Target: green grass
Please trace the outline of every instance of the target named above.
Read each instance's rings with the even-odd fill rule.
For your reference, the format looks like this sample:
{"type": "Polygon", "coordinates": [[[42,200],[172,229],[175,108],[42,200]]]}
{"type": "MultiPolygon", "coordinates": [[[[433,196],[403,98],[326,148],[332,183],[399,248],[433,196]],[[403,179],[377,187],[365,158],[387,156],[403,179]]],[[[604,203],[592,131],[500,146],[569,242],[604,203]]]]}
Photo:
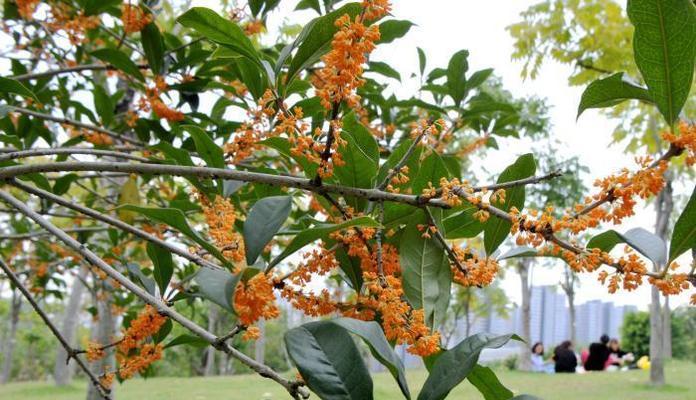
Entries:
{"type": "MultiPolygon", "coordinates": [[[[646,400],[696,400],[696,364],[673,361],[666,366],[667,385],[659,390],[647,384],[649,374],[645,371],[564,375],[550,375],[505,371],[498,371],[498,376],[505,385],[516,393],[533,394],[547,400],[592,400],[615,399],[646,400]]],[[[284,399],[288,398],[282,389],[271,381],[252,375],[236,375],[238,376],[203,378],[153,378],[148,380],[134,379],[117,388],[119,400],[233,400],[284,399]]],[[[34,382],[22,382],[0,386],[0,400],[71,400],[84,398],[85,382],[78,382],[67,388],[55,388],[50,383],[34,382]]],[[[399,399],[401,394],[389,374],[374,374],[376,399],[399,399]]],[[[449,399],[480,399],[481,397],[470,384],[464,382],[450,394],[449,399]]],[[[416,394],[426,377],[424,371],[415,370],[407,372],[410,389],[416,394]]]]}

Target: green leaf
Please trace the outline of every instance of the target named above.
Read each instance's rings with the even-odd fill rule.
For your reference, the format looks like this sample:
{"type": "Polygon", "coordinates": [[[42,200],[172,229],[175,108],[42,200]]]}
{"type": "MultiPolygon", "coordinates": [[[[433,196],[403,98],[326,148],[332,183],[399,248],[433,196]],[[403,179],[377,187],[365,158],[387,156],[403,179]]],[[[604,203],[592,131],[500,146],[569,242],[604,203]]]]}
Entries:
{"type": "MultiPolygon", "coordinates": [[[[343,165],[334,167],[334,175],[341,184],[351,187],[366,188],[373,188],[378,169],[379,151],[378,145],[373,135],[355,118],[354,114],[351,113],[344,118],[344,124],[341,136],[345,141],[345,146],[340,147],[339,150],[345,162],[343,165]]],[[[366,203],[365,199],[346,196],[347,203],[359,211],[363,209],[366,203]]]]}
{"type": "Polygon", "coordinates": [[[256,202],[250,211],[244,225],[243,233],[246,252],[246,260],[248,265],[253,265],[265,247],[282,226],[292,210],[292,196],[273,196],[262,198],[256,202]]]}
{"type": "MultiPolygon", "coordinates": [[[[510,232],[511,223],[502,219],[491,216],[487,222],[484,231],[484,246],[487,253],[490,257],[503,242],[510,232]]],[[[506,168],[498,178],[497,183],[502,183],[522,179],[533,176],[536,170],[536,163],[532,154],[526,154],[521,156],[511,165],[506,168]]],[[[496,202],[492,202],[492,205],[506,212],[515,206],[519,211],[523,210],[525,198],[525,186],[519,186],[506,189],[505,203],[496,202]]]]}
{"type": "Polygon", "coordinates": [[[230,20],[221,16],[215,12],[207,8],[201,7],[194,7],[189,10],[177,18],[177,22],[187,27],[195,30],[208,39],[219,44],[227,47],[239,53],[262,68],[260,58],[258,53],[249,39],[238,25],[230,20]]]}
{"type": "Polygon", "coordinates": [[[13,79],[0,77],[0,93],[12,93],[17,94],[23,97],[31,98],[37,101],[40,99],[30,90],[20,82],[13,79]]]}
{"type": "Polygon", "coordinates": [[[370,61],[368,65],[369,67],[368,72],[372,72],[380,74],[387,77],[393,78],[401,82],[401,77],[398,71],[397,71],[389,65],[385,63],[381,62],[374,61],[370,61]]]}
{"type": "Polygon", "coordinates": [[[161,75],[164,71],[164,45],[162,36],[158,27],[154,22],[151,22],[145,26],[141,32],[141,39],[143,48],[151,70],[156,75],[161,75]]]}
{"type": "Polygon", "coordinates": [[[219,168],[224,169],[226,166],[223,151],[203,129],[194,125],[184,125],[182,128],[186,130],[191,136],[194,142],[197,152],[201,159],[203,159],[209,167],[219,168]]]}
{"type": "Polygon", "coordinates": [[[451,284],[451,271],[444,249],[433,239],[424,238],[418,229],[416,223],[411,223],[405,229],[400,241],[400,262],[402,270],[402,283],[405,297],[414,309],[423,309],[426,323],[430,327],[437,326],[436,321],[440,320],[444,311],[439,307],[443,302],[446,306],[449,299],[451,284]]]}
{"type": "Polygon", "coordinates": [[[114,115],[114,110],[115,106],[111,98],[102,86],[96,85],[93,91],[95,108],[104,126],[108,126],[113,121],[114,115]]]}
{"type": "Polygon", "coordinates": [[[230,264],[217,248],[197,234],[189,225],[183,212],[179,209],[169,208],[142,207],[128,204],[118,208],[136,212],[148,218],[170,226],[178,230],[183,234],[191,239],[221,261],[226,266],[233,268],[230,264]]]}
{"type": "Polygon", "coordinates": [[[312,20],[299,35],[294,45],[298,49],[290,64],[289,69],[287,74],[286,85],[292,81],[298,73],[318,61],[330,48],[330,44],[335,33],[339,30],[335,25],[335,20],[347,13],[352,18],[359,14],[362,10],[362,6],[358,3],[349,3],[338,9],[325,15],[312,20]]]}
{"type": "Polygon", "coordinates": [[[466,93],[466,73],[468,70],[468,60],[469,52],[466,50],[461,50],[452,56],[449,62],[447,70],[447,84],[448,92],[454,101],[456,106],[459,106],[466,93]]]}
{"type": "Polygon", "coordinates": [[[147,276],[143,273],[138,265],[133,263],[127,263],[126,267],[133,280],[146,290],[149,294],[154,295],[156,294],[155,289],[155,281],[151,278],[147,276]]]}
{"type": "Polygon", "coordinates": [[[389,20],[384,22],[379,25],[380,35],[380,39],[376,42],[379,44],[391,43],[391,42],[404,36],[407,34],[411,27],[415,25],[411,21],[401,20],[389,20]]]}
{"type": "Polygon", "coordinates": [[[637,65],[647,85],[650,96],[655,102],[668,124],[673,124],[677,119],[690,91],[694,72],[694,62],[696,58],[696,7],[691,0],[629,0],[627,8],[629,19],[635,28],[633,41],[634,57],[637,65]]]}
{"type": "Polygon", "coordinates": [[[100,60],[107,63],[129,75],[141,81],[145,80],[137,65],[123,52],[115,49],[108,48],[104,48],[92,52],[91,55],[100,60]]]}
{"type": "Polygon", "coordinates": [[[609,107],[620,103],[626,100],[635,99],[649,102],[653,102],[647,89],[643,88],[628,80],[624,73],[618,73],[606,78],[595,80],[584,90],[578,109],[577,118],[587,109],[609,107]]]}
{"type": "Polygon", "coordinates": [[[425,52],[419,47],[417,47],[417,51],[419,60],[419,67],[420,75],[423,76],[425,70],[426,64],[427,59],[426,58],[425,52]]]}
{"type": "Polygon", "coordinates": [[[493,72],[492,68],[475,71],[467,81],[466,86],[466,93],[480,86],[491,76],[493,72]]]}
{"type": "Polygon", "coordinates": [[[516,247],[508,251],[502,255],[497,258],[498,262],[506,259],[522,257],[535,257],[539,255],[538,251],[536,249],[526,246],[522,246],[520,247],[516,247]]]}
{"type": "Polygon", "coordinates": [[[496,336],[485,333],[480,333],[468,337],[451,349],[445,351],[437,358],[419,395],[417,400],[440,400],[445,398],[451,390],[468,377],[477,364],[480,353],[484,348],[499,348],[506,344],[512,337],[521,341],[517,336],[511,335],[496,336]]]}
{"type": "Polygon", "coordinates": [[[445,230],[447,239],[470,238],[474,237],[483,231],[485,225],[472,215],[479,209],[476,207],[468,203],[463,210],[444,219],[443,223],[445,230]]]}
{"type": "Polygon", "coordinates": [[[209,343],[201,338],[200,337],[188,334],[182,334],[173,339],[166,344],[163,349],[165,349],[184,344],[189,344],[195,347],[205,347],[209,345],[209,343]]]}
{"type": "Polygon", "coordinates": [[[199,291],[202,296],[207,299],[218,305],[227,311],[234,312],[233,301],[234,294],[237,284],[240,280],[241,274],[234,275],[227,271],[222,269],[200,268],[194,278],[199,287],[199,291]]]}
{"type": "Polygon", "coordinates": [[[696,248],[696,188],[695,188],[686,206],[682,212],[674,226],[669,251],[669,264],[683,253],[690,249],[696,248]]]}
{"type": "Polygon", "coordinates": [[[12,93],[17,94],[26,98],[31,98],[37,101],[40,101],[33,92],[24,86],[21,82],[11,79],[3,77],[0,77],[0,93],[12,93]]]}
{"type": "Polygon", "coordinates": [[[598,248],[602,251],[607,252],[611,251],[617,244],[624,243],[633,248],[659,266],[664,266],[667,261],[667,250],[665,242],[658,236],[642,228],[635,228],[629,230],[622,234],[613,230],[607,231],[592,238],[588,243],[587,249],[598,248]]]}
{"type": "Polygon", "coordinates": [[[310,390],[322,399],[336,399],[369,400],[373,398],[373,383],[362,357],[355,343],[346,330],[335,324],[320,321],[308,323],[296,328],[287,331],[285,335],[285,342],[288,353],[310,390]]]}
{"type": "Polygon", "coordinates": [[[312,9],[318,13],[319,14],[321,14],[321,10],[319,0],[301,0],[297,5],[295,9],[295,10],[312,9]]]}
{"type": "Polygon", "coordinates": [[[157,244],[150,242],[147,243],[146,251],[153,264],[153,276],[160,290],[160,295],[164,295],[171,279],[174,269],[174,265],[171,252],[167,249],[157,244]]]}
{"type": "Polygon", "coordinates": [[[374,321],[365,321],[349,318],[338,318],[326,322],[333,323],[362,338],[368,346],[375,359],[376,359],[387,368],[396,380],[402,392],[407,399],[410,399],[410,393],[408,388],[403,364],[394,351],[392,347],[387,340],[379,324],[374,321]]]}
{"type": "Polygon", "coordinates": [[[370,217],[363,216],[349,220],[340,224],[332,224],[322,225],[312,228],[305,229],[295,236],[288,246],[269,264],[269,268],[276,265],[281,261],[306,245],[319,239],[335,231],[355,226],[376,227],[380,225],[370,217]]]}
{"type": "Polygon", "coordinates": [[[492,370],[488,367],[477,364],[471,371],[467,377],[470,383],[475,386],[484,397],[485,400],[508,400],[513,397],[513,393],[502,384],[492,370]]]}
{"type": "Polygon", "coordinates": [[[62,195],[66,193],[69,189],[72,183],[78,179],[78,175],[74,173],[70,173],[62,176],[57,179],[54,183],[52,191],[56,195],[62,195]]]}

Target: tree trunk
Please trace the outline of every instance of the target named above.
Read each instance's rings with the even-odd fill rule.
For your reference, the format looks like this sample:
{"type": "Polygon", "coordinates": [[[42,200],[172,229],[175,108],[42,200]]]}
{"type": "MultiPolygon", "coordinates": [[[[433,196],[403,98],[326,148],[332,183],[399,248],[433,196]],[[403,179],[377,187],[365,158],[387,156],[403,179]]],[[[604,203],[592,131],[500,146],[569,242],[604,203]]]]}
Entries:
{"type": "MultiPolygon", "coordinates": [[[[658,386],[664,385],[665,381],[664,365],[665,351],[665,341],[671,341],[671,337],[666,337],[663,321],[663,313],[660,304],[660,293],[656,287],[652,285],[651,290],[650,321],[650,357],[651,361],[650,380],[651,384],[658,386]]],[[[665,181],[665,187],[657,196],[655,205],[656,209],[656,214],[655,233],[666,242],[670,217],[673,209],[672,186],[672,179],[671,175],[667,173],[664,177],[665,181]]],[[[654,265],[654,271],[660,271],[664,266],[660,265],[654,265]]]]}
{"type": "MultiPolygon", "coordinates": [[[[206,352],[206,359],[205,366],[203,374],[205,376],[212,376],[215,372],[215,363],[216,349],[211,346],[208,346],[206,352]]],[[[215,332],[218,318],[218,308],[214,305],[209,306],[208,319],[208,331],[215,332]]]]}
{"type": "Polygon", "coordinates": [[[255,350],[255,360],[259,363],[263,364],[265,360],[265,344],[266,340],[265,333],[265,321],[266,320],[262,319],[258,321],[257,325],[260,331],[260,337],[256,340],[254,348],[255,350]]]}
{"type": "Polygon", "coordinates": [[[567,266],[565,266],[564,273],[564,279],[560,286],[566,295],[568,300],[569,314],[568,326],[569,332],[569,337],[572,344],[577,345],[576,340],[576,313],[574,301],[575,297],[575,289],[577,278],[574,272],[567,266]]]}
{"type": "MultiPolygon", "coordinates": [[[[79,267],[78,276],[74,281],[65,310],[62,322],[61,333],[68,343],[75,347],[76,341],[76,333],[78,326],[83,294],[86,289],[82,281],[87,277],[87,269],[84,267],[79,267]]],[[[60,343],[57,346],[57,353],[54,368],[54,378],[56,386],[65,386],[70,384],[75,366],[74,362],[67,363],[67,353],[60,343]]]]}
{"type": "Polygon", "coordinates": [[[465,314],[465,337],[469,337],[471,333],[471,322],[470,303],[471,299],[470,294],[470,288],[465,288],[464,312],[465,314]]]}
{"type": "MultiPolygon", "coordinates": [[[[112,343],[115,336],[115,319],[113,316],[111,308],[112,302],[112,288],[104,288],[97,296],[96,304],[98,312],[98,320],[95,325],[92,334],[92,339],[96,342],[105,345],[112,343]]],[[[107,371],[115,372],[115,362],[114,351],[107,352],[105,357],[91,364],[90,368],[98,377],[107,371]]],[[[91,383],[88,382],[87,400],[102,400],[101,396],[91,383]]],[[[111,397],[115,397],[114,387],[112,387],[111,397]]]]}
{"type": "Polygon", "coordinates": [[[10,380],[12,371],[14,350],[16,346],[16,337],[21,309],[22,301],[22,295],[14,288],[12,292],[10,316],[10,327],[6,337],[5,338],[5,343],[3,347],[4,353],[3,352],[4,359],[2,369],[0,373],[0,384],[6,383],[10,380]]]}
{"type": "Polygon", "coordinates": [[[672,343],[671,320],[671,311],[669,303],[669,296],[664,298],[664,304],[662,310],[663,337],[664,355],[665,358],[668,359],[672,358],[672,343]]]}
{"type": "Polygon", "coordinates": [[[531,262],[527,259],[522,259],[517,266],[517,268],[520,278],[522,296],[521,309],[522,331],[522,337],[526,340],[529,345],[523,345],[520,355],[519,365],[519,369],[525,371],[531,371],[531,324],[531,314],[530,309],[531,303],[531,288],[529,284],[529,270],[531,262]]]}

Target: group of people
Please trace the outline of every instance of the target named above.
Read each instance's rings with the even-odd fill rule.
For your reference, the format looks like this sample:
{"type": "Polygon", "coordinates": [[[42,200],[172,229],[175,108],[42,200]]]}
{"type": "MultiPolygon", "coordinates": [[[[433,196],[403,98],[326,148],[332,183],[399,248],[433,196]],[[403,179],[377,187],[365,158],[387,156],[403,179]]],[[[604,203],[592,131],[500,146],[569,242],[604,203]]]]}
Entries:
{"type": "Polygon", "coordinates": [[[634,360],[633,354],[621,350],[618,339],[611,339],[606,334],[601,336],[600,341],[590,345],[588,350],[583,350],[579,358],[574,350],[572,342],[568,340],[564,341],[555,348],[551,357],[547,361],[544,357],[545,352],[543,344],[540,342],[535,343],[531,349],[532,370],[536,372],[557,373],[574,373],[577,371],[593,371],[618,370],[629,366],[634,360]],[[580,361],[581,367],[578,366],[580,361]]]}

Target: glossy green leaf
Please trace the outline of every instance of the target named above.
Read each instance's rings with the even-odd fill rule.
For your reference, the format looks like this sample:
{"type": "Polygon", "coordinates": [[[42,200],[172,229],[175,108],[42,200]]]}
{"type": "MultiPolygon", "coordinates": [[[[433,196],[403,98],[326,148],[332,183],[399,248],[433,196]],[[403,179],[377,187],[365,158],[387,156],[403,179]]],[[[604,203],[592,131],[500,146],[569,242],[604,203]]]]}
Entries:
{"type": "Polygon", "coordinates": [[[96,85],[93,92],[95,108],[104,126],[110,125],[113,120],[114,116],[114,110],[115,106],[114,103],[109,95],[102,86],[96,85]]]}
{"type": "Polygon", "coordinates": [[[466,90],[466,74],[468,70],[468,60],[469,52],[466,50],[461,50],[452,56],[449,62],[447,70],[447,84],[448,92],[454,101],[456,106],[460,106],[459,105],[465,96],[466,90]]]}
{"type": "Polygon", "coordinates": [[[171,252],[167,249],[157,244],[150,242],[147,243],[146,251],[153,264],[153,276],[160,290],[160,295],[164,295],[174,272],[174,264],[171,252]]]}
{"type": "Polygon", "coordinates": [[[695,188],[688,202],[674,226],[669,251],[669,263],[688,250],[696,248],[696,188],[695,188]]]}
{"type": "Polygon", "coordinates": [[[56,179],[53,186],[52,192],[57,195],[62,195],[66,193],[69,189],[72,183],[78,179],[78,175],[74,173],[70,173],[62,176],[56,179]]]}
{"type": "Polygon", "coordinates": [[[138,265],[133,263],[126,264],[126,268],[131,276],[132,280],[133,280],[146,290],[149,294],[154,295],[156,294],[155,287],[156,283],[153,279],[143,273],[138,265]]]}
{"type": "Polygon", "coordinates": [[[400,241],[400,261],[402,272],[402,284],[405,296],[411,306],[415,309],[424,309],[425,323],[432,327],[442,316],[441,304],[447,304],[450,295],[451,281],[451,272],[445,251],[434,239],[424,238],[416,223],[412,223],[406,227],[400,241]]]}
{"type": "Polygon", "coordinates": [[[191,135],[196,147],[196,150],[201,159],[203,159],[209,167],[225,169],[226,165],[224,158],[224,154],[220,146],[218,146],[208,134],[208,133],[199,127],[194,125],[186,125],[182,127],[191,135]]]}
{"type": "Polygon", "coordinates": [[[297,368],[308,388],[320,398],[325,399],[369,400],[373,398],[373,383],[362,357],[354,341],[345,329],[335,324],[324,321],[306,323],[285,333],[285,344],[290,358],[297,368]]]}
{"type": "Polygon", "coordinates": [[[227,271],[222,269],[218,270],[209,268],[201,268],[196,274],[194,278],[199,287],[199,291],[202,296],[218,305],[227,311],[234,312],[233,303],[233,298],[235,290],[241,275],[234,275],[227,271]]]}
{"type": "Polygon", "coordinates": [[[122,51],[110,48],[103,48],[98,50],[93,51],[91,55],[100,60],[111,65],[129,75],[141,81],[145,80],[137,65],[122,51]]]}
{"type": "Polygon", "coordinates": [[[151,70],[156,75],[161,75],[164,71],[164,45],[162,36],[158,27],[154,22],[151,22],[145,26],[141,32],[141,40],[143,48],[151,70]]]}
{"type": "Polygon", "coordinates": [[[398,71],[397,71],[388,64],[383,62],[369,61],[368,68],[367,72],[371,72],[380,74],[384,76],[388,77],[401,81],[401,76],[398,71]]]}
{"type": "Polygon", "coordinates": [[[694,62],[696,58],[696,7],[691,0],[629,0],[627,8],[629,19],[635,28],[633,41],[634,57],[637,65],[647,85],[650,96],[655,102],[668,124],[675,123],[691,89],[694,72],[694,62]]]}
{"type": "Polygon", "coordinates": [[[389,20],[384,22],[379,25],[380,34],[380,38],[377,43],[382,44],[390,43],[397,39],[401,38],[407,34],[411,27],[415,25],[411,21],[403,20],[389,20]]]}
{"type": "Polygon", "coordinates": [[[464,209],[444,219],[443,223],[445,230],[447,239],[469,238],[474,237],[483,231],[485,225],[472,215],[479,210],[474,205],[467,204],[464,209]]]}
{"type": "Polygon", "coordinates": [[[330,44],[335,33],[338,29],[335,25],[335,20],[347,13],[351,18],[357,15],[361,12],[362,8],[359,3],[349,3],[340,8],[325,15],[312,20],[298,37],[294,46],[298,49],[291,62],[288,70],[286,84],[290,83],[298,73],[318,61],[330,48],[330,44]]]}
{"type": "Polygon", "coordinates": [[[206,38],[231,49],[235,51],[261,67],[261,63],[259,55],[250,40],[245,34],[242,28],[229,19],[221,16],[212,10],[202,7],[193,7],[177,18],[177,22],[187,27],[195,30],[206,38]]]}
{"type": "Polygon", "coordinates": [[[339,318],[327,321],[333,323],[362,338],[369,348],[375,359],[385,366],[396,380],[402,392],[407,399],[410,399],[410,394],[407,383],[403,364],[387,340],[379,324],[374,321],[365,321],[349,318],[339,318]]]}
{"type": "MultiPolygon", "coordinates": [[[[484,230],[484,245],[486,252],[489,256],[493,254],[497,248],[501,245],[510,232],[511,227],[511,223],[502,219],[491,216],[486,222],[484,230]]],[[[497,183],[502,183],[527,178],[533,176],[536,171],[536,163],[532,154],[526,154],[521,156],[511,165],[506,168],[498,178],[497,183]]],[[[505,203],[492,202],[491,205],[507,212],[514,206],[520,211],[523,209],[525,200],[525,189],[524,185],[506,189],[505,203]]]]}
{"type": "Polygon", "coordinates": [[[497,336],[485,333],[480,333],[468,337],[451,349],[444,351],[436,360],[425,383],[418,397],[418,400],[440,400],[446,398],[450,391],[470,375],[472,370],[476,367],[480,353],[485,348],[499,348],[506,344],[512,337],[521,341],[517,336],[511,335],[507,335],[497,336]]]}
{"type": "Polygon", "coordinates": [[[204,239],[193,230],[188,223],[184,214],[181,210],[172,208],[143,207],[128,204],[118,208],[136,212],[150,219],[170,226],[178,230],[183,234],[198,244],[221,261],[227,266],[232,267],[229,263],[216,247],[204,239]]]}
{"type": "Polygon", "coordinates": [[[506,388],[497,377],[491,368],[477,364],[471,371],[467,377],[470,383],[476,387],[483,396],[485,400],[510,400],[513,396],[513,392],[506,388]]]}
{"type": "Polygon", "coordinates": [[[500,261],[507,259],[513,258],[528,257],[535,257],[539,255],[539,252],[535,249],[531,247],[525,246],[515,247],[498,257],[497,260],[500,261]]]}
{"type": "Polygon", "coordinates": [[[167,343],[164,347],[165,349],[184,344],[189,345],[196,347],[205,347],[209,345],[209,343],[201,338],[200,337],[188,334],[182,334],[173,339],[167,343]]]}
{"type": "Polygon", "coordinates": [[[275,266],[281,261],[306,245],[326,236],[328,234],[338,230],[356,226],[375,227],[379,226],[379,224],[371,218],[365,216],[361,217],[355,218],[340,224],[330,224],[317,226],[313,228],[305,229],[295,236],[292,241],[288,244],[280,255],[279,255],[270,263],[269,267],[275,266]]]}
{"type": "Polygon", "coordinates": [[[577,118],[586,110],[592,108],[601,108],[613,106],[627,100],[635,99],[647,102],[653,102],[647,89],[641,87],[627,79],[625,73],[618,73],[606,78],[596,80],[589,85],[583,93],[578,109],[577,118]]]}
{"type": "Polygon", "coordinates": [[[39,101],[35,94],[20,82],[9,78],[0,77],[0,93],[10,93],[17,94],[26,98],[31,98],[34,100],[39,101]]]}
{"type": "MultiPolygon", "coordinates": [[[[345,145],[338,148],[345,163],[342,165],[334,167],[334,175],[341,184],[351,187],[366,188],[373,188],[378,169],[379,149],[375,139],[371,132],[356,120],[355,116],[351,112],[344,120],[343,131],[340,136],[345,140],[345,145]]],[[[362,210],[366,203],[365,199],[346,196],[346,202],[357,210],[362,210]]]]}
{"type": "Polygon", "coordinates": [[[292,207],[292,196],[273,196],[263,198],[256,202],[250,211],[245,222],[243,232],[246,255],[246,260],[248,265],[253,265],[265,247],[282,226],[290,214],[292,207]]]}
{"type": "Polygon", "coordinates": [[[659,266],[664,266],[667,261],[667,248],[665,242],[658,236],[642,228],[634,228],[627,231],[623,234],[613,230],[607,231],[592,238],[587,245],[587,249],[598,248],[602,251],[607,252],[611,251],[617,244],[624,243],[633,248],[659,266]]]}

